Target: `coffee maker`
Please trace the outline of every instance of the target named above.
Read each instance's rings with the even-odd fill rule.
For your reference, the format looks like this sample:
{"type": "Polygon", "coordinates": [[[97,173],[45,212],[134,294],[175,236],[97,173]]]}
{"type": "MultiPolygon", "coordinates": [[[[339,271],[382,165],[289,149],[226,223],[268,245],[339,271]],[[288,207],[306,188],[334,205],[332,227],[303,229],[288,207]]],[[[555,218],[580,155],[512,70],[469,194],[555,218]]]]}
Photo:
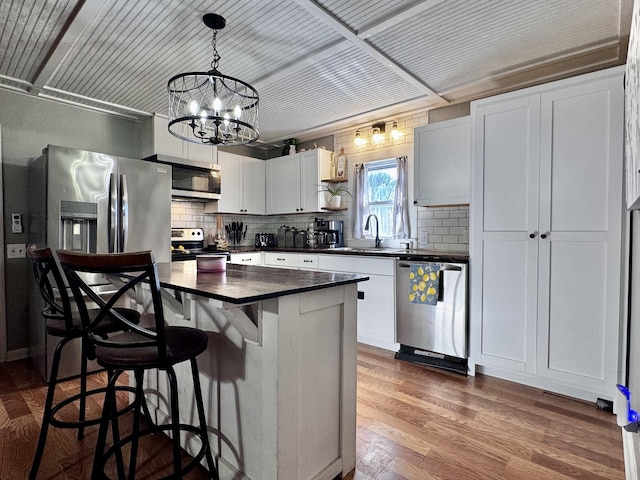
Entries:
{"type": "Polygon", "coordinates": [[[316,243],[319,248],[335,248],[344,246],[343,229],[343,221],[339,220],[327,220],[316,218],[315,221],[316,243]]]}

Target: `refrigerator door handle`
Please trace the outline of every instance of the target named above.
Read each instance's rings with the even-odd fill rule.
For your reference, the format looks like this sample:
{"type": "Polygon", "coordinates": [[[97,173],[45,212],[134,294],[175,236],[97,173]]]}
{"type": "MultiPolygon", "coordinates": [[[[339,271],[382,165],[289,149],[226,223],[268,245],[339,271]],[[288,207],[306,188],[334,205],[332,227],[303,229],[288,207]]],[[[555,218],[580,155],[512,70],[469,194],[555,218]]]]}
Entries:
{"type": "Polygon", "coordinates": [[[128,192],[127,175],[121,175],[120,178],[121,200],[121,211],[120,234],[120,252],[128,251],[129,223],[128,221],[129,217],[129,201],[128,192]]]}
{"type": "Polygon", "coordinates": [[[109,180],[108,218],[107,220],[108,224],[108,236],[107,240],[109,253],[114,253],[116,248],[116,234],[117,224],[118,208],[117,187],[114,174],[111,174],[109,180]]]}

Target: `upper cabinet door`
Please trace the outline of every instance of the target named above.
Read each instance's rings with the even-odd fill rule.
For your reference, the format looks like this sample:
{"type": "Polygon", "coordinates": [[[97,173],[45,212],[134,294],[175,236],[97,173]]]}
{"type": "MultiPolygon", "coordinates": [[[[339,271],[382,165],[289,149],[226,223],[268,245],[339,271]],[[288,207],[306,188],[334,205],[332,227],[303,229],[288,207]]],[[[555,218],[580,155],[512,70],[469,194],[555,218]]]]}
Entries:
{"type": "Polygon", "coordinates": [[[218,154],[218,163],[221,168],[221,197],[217,203],[217,211],[220,213],[240,213],[242,206],[242,185],[243,157],[235,154],[220,151],[218,154]]]}
{"type": "Polygon", "coordinates": [[[470,204],[470,145],[471,141],[470,122],[469,116],[452,120],[418,127],[414,129],[415,182],[414,186],[415,196],[414,204],[420,206],[434,206],[466,204],[470,204]]]}
{"type": "Polygon", "coordinates": [[[266,161],[243,156],[243,206],[244,213],[265,215],[265,205],[266,199],[265,194],[265,190],[266,161]]]}
{"type": "Polygon", "coordinates": [[[267,197],[266,214],[274,214],[295,213],[300,211],[300,154],[295,154],[271,159],[266,162],[266,187],[267,197]]]}

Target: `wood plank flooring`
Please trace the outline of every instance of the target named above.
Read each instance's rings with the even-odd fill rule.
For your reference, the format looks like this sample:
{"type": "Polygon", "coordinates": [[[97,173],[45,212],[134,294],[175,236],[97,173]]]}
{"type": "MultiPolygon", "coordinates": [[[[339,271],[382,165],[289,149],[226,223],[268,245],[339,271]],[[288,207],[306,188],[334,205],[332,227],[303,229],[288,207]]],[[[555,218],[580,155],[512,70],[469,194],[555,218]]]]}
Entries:
{"type": "MultiPolygon", "coordinates": [[[[351,480],[441,480],[512,479],[516,480],[624,479],[624,471],[621,432],[612,414],[600,411],[591,404],[554,395],[532,388],[486,376],[466,377],[394,360],[392,352],[359,345],[358,352],[358,392],[357,469],[346,477],[351,480]]],[[[27,478],[39,431],[46,386],[26,360],[0,364],[0,479],[18,479],[27,478]]],[[[88,429],[85,440],[78,441],[73,430],[51,429],[38,479],[88,479],[97,429],[88,429]]],[[[170,451],[165,436],[156,435],[143,445],[144,473],[139,478],[155,478],[169,473],[170,451]]],[[[74,393],[78,387],[76,380],[63,383],[58,392],[59,399],[74,393]]],[[[188,479],[208,478],[204,469],[191,472],[188,479]]],[[[104,373],[90,377],[94,386],[104,381],[104,373]]],[[[94,414],[100,411],[100,401],[89,404],[94,414]]]]}

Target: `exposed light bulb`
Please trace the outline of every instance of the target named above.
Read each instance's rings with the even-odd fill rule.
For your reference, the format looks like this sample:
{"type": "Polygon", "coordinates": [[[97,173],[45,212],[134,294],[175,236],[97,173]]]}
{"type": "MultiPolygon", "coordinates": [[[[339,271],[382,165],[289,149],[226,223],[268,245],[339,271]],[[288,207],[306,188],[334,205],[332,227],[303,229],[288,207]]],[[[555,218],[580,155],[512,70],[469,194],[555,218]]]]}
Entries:
{"type": "Polygon", "coordinates": [[[234,115],[236,120],[237,120],[241,117],[242,113],[242,110],[239,105],[236,105],[235,109],[234,110],[234,115]]]}
{"type": "Polygon", "coordinates": [[[204,131],[205,129],[207,114],[205,110],[202,110],[200,113],[200,125],[201,131],[204,131]]]}
{"type": "Polygon", "coordinates": [[[199,109],[199,107],[198,103],[194,100],[192,100],[189,104],[189,110],[192,115],[196,116],[199,109]]]}
{"type": "Polygon", "coordinates": [[[398,125],[396,121],[394,121],[392,125],[391,135],[394,140],[396,140],[402,137],[402,133],[398,130],[398,125]]]}
{"type": "Polygon", "coordinates": [[[224,120],[223,121],[224,125],[227,126],[229,125],[230,116],[226,111],[223,117],[224,120]]]}
{"type": "Polygon", "coordinates": [[[374,128],[373,131],[372,139],[374,143],[379,143],[383,141],[384,139],[385,138],[383,133],[381,133],[379,128],[374,128]]]}
{"type": "Polygon", "coordinates": [[[215,115],[218,116],[220,111],[222,107],[222,103],[220,99],[217,97],[215,97],[212,105],[214,112],[215,115]]]}
{"type": "Polygon", "coordinates": [[[365,139],[361,136],[360,130],[357,130],[355,133],[355,145],[357,146],[361,146],[366,144],[367,143],[365,139]]]}

